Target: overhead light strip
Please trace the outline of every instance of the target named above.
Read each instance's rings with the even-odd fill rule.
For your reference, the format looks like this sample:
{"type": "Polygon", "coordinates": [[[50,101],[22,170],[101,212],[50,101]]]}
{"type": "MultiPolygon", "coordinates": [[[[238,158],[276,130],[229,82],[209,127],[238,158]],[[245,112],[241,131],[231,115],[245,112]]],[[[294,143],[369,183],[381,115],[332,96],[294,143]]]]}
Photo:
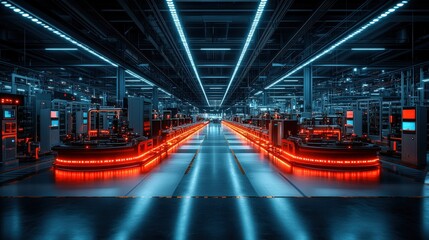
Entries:
{"type": "Polygon", "coordinates": [[[387,49],[384,48],[351,48],[352,51],[383,51],[387,49]]]}
{"type": "Polygon", "coordinates": [[[79,49],[77,48],[45,48],[46,51],[76,51],[79,49]]]}
{"type": "MultiPolygon", "coordinates": [[[[90,48],[86,45],[79,42],[71,37],[67,34],[55,27],[42,20],[15,4],[7,1],[1,1],[1,3],[5,7],[9,9],[27,19],[35,24],[39,25],[47,31],[49,31],[58,36],[66,40],[76,46],[95,56],[111,65],[112,66],[117,67],[119,65],[110,60],[106,57],[96,52],[90,48]]],[[[136,73],[130,70],[126,70],[127,73],[136,78],[146,83],[151,86],[155,86],[155,84],[136,73]]],[[[61,48],[45,48],[45,50],[52,51],[58,50],[61,48]]],[[[171,96],[171,94],[164,90],[160,88],[160,90],[167,94],[167,95],[171,96]]],[[[63,49],[72,50],[74,49],[70,48],[62,48],[63,49]]]]}
{"type": "Polygon", "coordinates": [[[40,27],[55,34],[73,44],[104,61],[108,63],[113,66],[117,67],[119,65],[115,63],[108,59],[104,56],[96,52],[85,45],[77,41],[66,34],[62,31],[50,25],[46,22],[36,17],[32,14],[24,10],[20,7],[18,6],[13,3],[6,1],[1,1],[1,3],[5,7],[20,15],[24,18],[27,19],[35,24],[40,25],[40,27]]]}
{"type": "MultiPolygon", "coordinates": [[[[151,86],[154,86],[154,84],[148,80],[144,78],[130,70],[125,70],[125,72],[134,77],[140,80],[141,81],[146,83],[151,86]]],[[[125,80],[128,81],[130,80],[125,80]]]]}
{"type": "Polygon", "coordinates": [[[254,96],[255,96],[259,95],[263,93],[263,91],[259,91],[255,93],[254,96]]]}
{"type": "Polygon", "coordinates": [[[286,74],[265,88],[266,89],[268,89],[272,87],[281,81],[295,73],[301,69],[315,61],[330,52],[336,48],[362,32],[373,25],[380,22],[381,20],[405,5],[409,2],[405,0],[397,3],[394,7],[390,8],[389,9],[355,31],[342,39],[328,48],[322,52],[313,57],[299,66],[290,71],[286,74]]]}
{"type": "Polygon", "coordinates": [[[261,0],[258,7],[257,11],[250,30],[243,48],[236,66],[234,70],[226,90],[221,102],[219,106],[221,106],[223,103],[227,95],[231,85],[234,80],[235,77],[239,68],[248,48],[251,41],[253,37],[254,33],[262,15],[264,9],[267,2],[267,0],[261,0]]]}
{"type": "Polygon", "coordinates": [[[200,48],[201,51],[229,51],[232,49],[230,48],[200,48]]]}
{"type": "Polygon", "coordinates": [[[207,103],[209,107],[211,105],[210,104],[205,91],[199,75],[197,70],[192,56],[183,30],[174,4],[173,0],[166,0],[170,13],[173,19],[175,25],[180,37],[182,43],[184,47],[192,67],[205,98],[205,99],[207,103]]]}

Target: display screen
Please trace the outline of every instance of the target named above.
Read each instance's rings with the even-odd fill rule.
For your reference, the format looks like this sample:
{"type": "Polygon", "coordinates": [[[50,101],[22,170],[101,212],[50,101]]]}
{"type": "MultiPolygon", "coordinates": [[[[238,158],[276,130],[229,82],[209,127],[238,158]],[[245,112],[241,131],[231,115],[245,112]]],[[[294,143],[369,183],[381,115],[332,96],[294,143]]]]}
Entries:
{"type": "Polygon", "coordinates": [[[82,124],[86,125],[88,123],[87,119],[83,119],[82,123],[83,122],[82,124]]]}
{"type": "Polygon", "coordinates": [[[51,111],[50,116],[52,118],[59,118],[59,112],[57,111],[51,111]]]}
{"type": "Polygon", "coordinates": [[[351,119],[353,118],[353,111],[346,111],[346,118],[351,119]]]}
{"type": "Polygon", "coordinates": [[[406,121],[402,122],[402,130],[405,131],[416,131],[416,123],[414,122],[409,122],[406,121]]]}
{"type": "Polygon", "coordinates": [[[51,120],[51,127],[58,127],[59,125],[59,120],[51,120]]]}
{"type": "Polygon", "coordinates": [[[346,124],[349,125],[353,126],[353,120],[346,120],[346,124]]]}
{"type": "Polygon", "coordinates": [[[14,119],[15,117],[15,110],[11,109],[4,109],[3,112],[3,118],[6,119],[14,119]]]}
{"type": "Polygon", "coordinates": [[[414,109],[403,109],[402,112],[402,117],[403,119],[414,120],[416,119],[416,110],[414,109]]]}
{"type": "Polygon", "coordinates": [[[83,116],[82,114],[83,118],[87,118],[88,117],[88,113],[87,112],[83,112],[83,116]]]}

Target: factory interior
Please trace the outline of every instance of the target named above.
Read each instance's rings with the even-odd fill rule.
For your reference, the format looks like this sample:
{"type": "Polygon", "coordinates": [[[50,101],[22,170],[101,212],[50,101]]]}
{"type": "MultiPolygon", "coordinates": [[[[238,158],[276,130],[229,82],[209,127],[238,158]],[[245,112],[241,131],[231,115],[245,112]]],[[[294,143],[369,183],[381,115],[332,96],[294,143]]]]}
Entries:
{"type": "Polygon", "coordinates": [[[1,118],[0,193],[0,239],[353,239],[429,239],[429,131],[429,2],[424,0],[145,0],[68,1],[36,0],[0,0],[0,114],[1,118]]]}

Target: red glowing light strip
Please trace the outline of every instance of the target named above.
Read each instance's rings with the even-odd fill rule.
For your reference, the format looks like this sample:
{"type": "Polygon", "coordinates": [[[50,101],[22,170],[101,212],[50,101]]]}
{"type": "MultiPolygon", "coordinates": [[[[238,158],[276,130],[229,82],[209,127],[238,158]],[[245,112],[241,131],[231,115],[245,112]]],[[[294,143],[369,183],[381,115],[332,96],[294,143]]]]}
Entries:
{"type": "MultiPolygon", "coordinates": [[[[321,159],[317,159],[301,157],[292,154],[282,150],[278,148],[275,149],[282,153],[283,153],[295,160],[306,163],[311,164],[327,164],[330,166],[339,166],[343,165],[348,167],[353,166],[370,166],[374,165],[379,162],[378,158],[374,159],[358,160],[339,160],[321,159]]],[[[227,125],[232,129],[238,132],[244,136],[246,136],[241,131],[235,130],[240,127],[232,127],[228,125],[231,125],[236,126],[234,125],[229,123],[225,123],[225,125],[227,125]]],[[[246,134],[249,133],[243,130],[246,134]]]]}
{"type": "MultiPolygon", "coordinates": [[[[118,163],[129,162],[133,162],[142,158],[150,153],[152,153],[162,147],[164,145],[160,145],[156,147],[151,149],[151,151],[146,152],[138,156],[132,157],[115,159],[93,160],[85,160],[87,161],[79,160],[73,160],[56,158],[56,162],[61,163],[72,165],[79,165],[84,166],[89,164],[94,165],[107,164],[118,163]]],[[[187,137],[191,136],[194,132],[196,132],[206,125],[204,123],[201,127],[201,123],[197,125],[193,126],[186,130],[182,133],[170,140],[176,139],[185,135],[196,128],[198,128],[197,130],[189,134],[187,137]]],[[[178,144],[183,141],[179,141],[174,144],[170,146],[167,150],[171,149],[174,146],[178,144]]],[[[152,160],[150,163],[153,162],[152,160]]]]}
{"type": "Polygon", "coordinates": [[[293,159],[305,162],[320,163],[335,165],[349,165],[354,164],[352,165],[367,164],[376,163],[380,160],[378,158],[374,159],[360,160],[339,160],[321,159],[317,159],[302,157],[297,156],[287,152],[280,149],[279,150],[280,152],[285,154],[293,159]]]}

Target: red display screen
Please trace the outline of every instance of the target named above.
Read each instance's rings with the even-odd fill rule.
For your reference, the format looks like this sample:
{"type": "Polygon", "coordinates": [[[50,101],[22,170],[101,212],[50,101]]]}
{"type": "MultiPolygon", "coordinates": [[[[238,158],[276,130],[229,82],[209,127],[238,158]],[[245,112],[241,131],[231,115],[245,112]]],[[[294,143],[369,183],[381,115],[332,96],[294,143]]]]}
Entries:
{"type": "Polygon", "coordinates": [[[59,118],[59,112],[57,111],[51,111],[50,116],[52,118],[59,118]]]}
{"type": "Polygon", "coordinates": [[[346,111],[346,118],[351,119],[353,119],[353,111],[346,111]]]}
{"type": "Polygon", "coordinates": [[[414,109],[403,109],[402,114],[402,118],[408,120],[415,120],[416,118],[416,110],[414,109]]]}

